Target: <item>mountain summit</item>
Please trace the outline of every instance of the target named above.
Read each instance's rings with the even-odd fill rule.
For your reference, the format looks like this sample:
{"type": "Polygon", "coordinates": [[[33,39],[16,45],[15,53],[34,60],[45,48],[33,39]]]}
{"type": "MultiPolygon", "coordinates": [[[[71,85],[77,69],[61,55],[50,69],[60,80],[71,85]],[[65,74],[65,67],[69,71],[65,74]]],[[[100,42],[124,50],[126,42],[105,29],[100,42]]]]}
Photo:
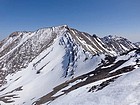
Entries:
{"type": "MultiPolygon", "coordinates": [[[[69,105],[92,105],[118,105],[117,100],[121,100],[121,97],[127,97],[124,101],[122,101],[121,105],[127,104],[127,99],[129,99],[128,95],[132,94],[133,91],[128,91],[126,84],[128,83],[127,78],[130,82],[135,81],[135,86],[133,86],[133,82],[129,84],[131,90],[135,89],[140,83],[139,79],[139,75],[135,75],[137,76],[131,80],[130,78],[139,72],[140,62],[139,64],[140,54],[140,50],[138,45],[131,42],[125,38],[114,36],[108,36],[101,38],[96,35],[91,35],[85,32],[81,32],[75,29],[71,28],[66,25],[61,26],[38,29],[37,31],[29,32],[24,31],[22,32],[16,32],[12,33],[9,37],[5,39],[0,42],[0,104],[3,105],[69,105]],[[122,91],[122,94],[115,94],[114,91],[120,91],[117,89],[123,89],[123,86],[126,86],[124,91],[122,91]],[[109,89],[113,90],[108,94],[111,96],[106,96],[109,89]],[[82,100],[79,99],[83,96],[82,100]],[[115,99],[116,96],[119,99],[115,99]]],[[[138,96],[135,103],[140,103],[138,96]]],[[[136,89],[139,91],[139,88],[136,89]]],[[[128,102],[128,104],[132,101],[128,102]]]]}

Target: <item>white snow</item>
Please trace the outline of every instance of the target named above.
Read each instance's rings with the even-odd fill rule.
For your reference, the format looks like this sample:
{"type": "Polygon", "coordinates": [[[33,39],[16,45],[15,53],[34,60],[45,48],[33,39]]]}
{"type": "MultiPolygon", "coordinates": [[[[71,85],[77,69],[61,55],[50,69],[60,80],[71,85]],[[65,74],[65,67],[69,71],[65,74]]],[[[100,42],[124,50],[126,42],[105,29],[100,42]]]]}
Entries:
{"type": "Polygon", "coordinates": [[[128,51],[130,49],[128,49],[121,44],[120,45],[124,50],[128,51]]]}
{"type": "Polygon", "coordinates": [[[139,105],[140,103],[140,68],[135,70],[134,71],[127,74],[119,78],[114,82],[109,85],[103,89],[96,92],[87,92],[89,88],[87,87],[90,87],[94,85],[94,83],[90,84],[87,85],[75,90],[71,92],[66,95],[64,95],[51,102],[49,105],[139,105]]]}

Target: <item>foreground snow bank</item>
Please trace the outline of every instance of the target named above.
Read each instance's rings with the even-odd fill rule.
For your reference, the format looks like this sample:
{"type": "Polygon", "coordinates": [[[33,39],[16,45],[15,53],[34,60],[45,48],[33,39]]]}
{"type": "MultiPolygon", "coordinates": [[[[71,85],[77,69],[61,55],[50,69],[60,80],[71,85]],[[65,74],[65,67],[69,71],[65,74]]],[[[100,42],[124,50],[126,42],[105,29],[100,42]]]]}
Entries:
{"type": "Polygon", "coordinates": [[[59,98],[49,104],[50,105],[140,105],[140,67],[139,69],[135,69],[135,70],[119,78],[114,82],[109,85],[103,89],[99,91],[93,93],[88,91],[92,84],[93,86],[94,84],[94,83],[84,86],[67,94],[67,95],[59,97],[59,98]]]}

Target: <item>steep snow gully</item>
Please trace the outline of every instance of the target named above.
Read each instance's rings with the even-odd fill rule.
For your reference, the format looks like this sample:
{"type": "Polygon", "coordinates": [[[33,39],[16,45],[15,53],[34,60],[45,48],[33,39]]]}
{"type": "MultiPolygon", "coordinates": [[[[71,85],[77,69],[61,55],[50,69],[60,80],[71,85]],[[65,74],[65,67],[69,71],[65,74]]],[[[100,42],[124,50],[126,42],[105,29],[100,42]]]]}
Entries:
{"type": "Polygon", "coordinates": [[[121,37],[111,35],[101,38],[95,35],[90,35],[87,33],[78,31],[78,30],[71,28],[66,25],[61,26],[44,28],[35,31],[25,32],[27,31],[19,32],[15,32],[5,39],[0,42],[0,105],[140,105],[140,86],[139,88],[140,80],[140,52],[139,43],[131,43],[128,39],[121,37]]]}

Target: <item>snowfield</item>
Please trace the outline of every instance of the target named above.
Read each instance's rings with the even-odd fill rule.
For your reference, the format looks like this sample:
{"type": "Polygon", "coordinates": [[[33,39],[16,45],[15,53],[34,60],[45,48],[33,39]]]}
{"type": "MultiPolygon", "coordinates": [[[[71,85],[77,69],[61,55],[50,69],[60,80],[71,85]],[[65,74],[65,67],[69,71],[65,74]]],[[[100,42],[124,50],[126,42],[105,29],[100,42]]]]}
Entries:
{"type": "MultiPolygon", "coordinates": [[[[114,82],[113,82],[109,85],[104,88],[103,89],[96,92],[88,92],[88,89],[92,86],[96,84],[97,83],[92,83],[85,86],[79,88],[67,94],[60,97],[53,101],[49,104],[47,105],[140,105],[140,68],[138,68],[131,72],[128,72],[130,73],[124,75],[119,78],[114,82]]],[[[43,104],[46,105],[48,104],[43,104]]]]}

